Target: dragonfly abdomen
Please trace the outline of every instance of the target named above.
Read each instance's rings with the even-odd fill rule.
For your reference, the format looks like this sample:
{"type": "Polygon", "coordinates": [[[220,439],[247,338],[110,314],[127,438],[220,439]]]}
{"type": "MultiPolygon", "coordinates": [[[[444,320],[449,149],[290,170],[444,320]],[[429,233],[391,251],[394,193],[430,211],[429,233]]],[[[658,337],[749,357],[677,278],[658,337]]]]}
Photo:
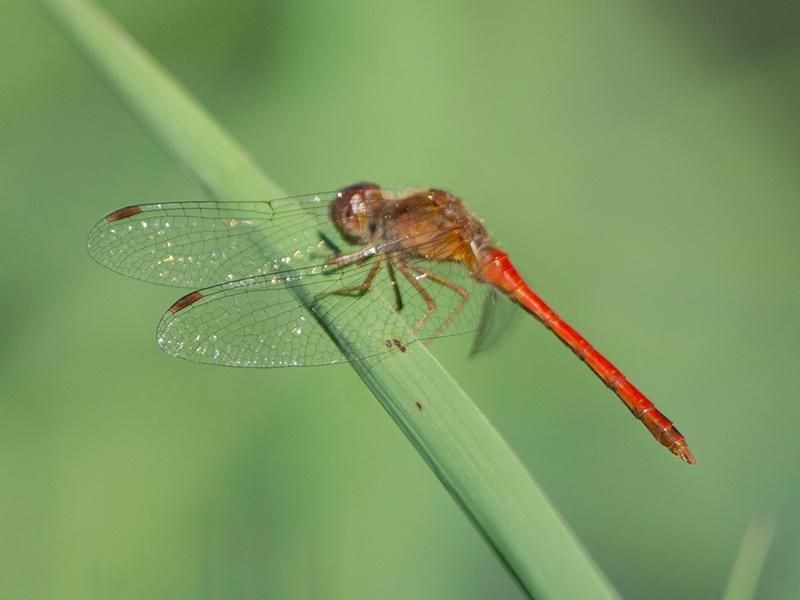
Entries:
{"type": "Polygon", "coordinates": [[[482,255],[481,274],[484,280],[502,290],[544,324],[588,366],[618,396],[637,419],[641,420],[650,433],[671,452],[686,462],[693,465],[696,461],[683,436],[666,416],[661,413],[646,396],[642,393],[607,359],[573,328],[556,314],[538,295],[534,293],[519,274],[505,253],[491,247],[482,255]]]}

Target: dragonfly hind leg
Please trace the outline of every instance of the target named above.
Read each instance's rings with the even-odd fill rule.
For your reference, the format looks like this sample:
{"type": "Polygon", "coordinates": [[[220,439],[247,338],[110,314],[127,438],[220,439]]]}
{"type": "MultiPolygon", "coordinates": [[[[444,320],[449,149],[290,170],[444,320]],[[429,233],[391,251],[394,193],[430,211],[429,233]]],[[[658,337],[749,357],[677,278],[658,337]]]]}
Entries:
{"type": "Polygon", "coordinates": [[[411,267],[413,271],[424,277],[452,290],[461,296],[461,299],[456,307],[450,313],[445,320],[439,327],[432,337],[434,338],[440,335],[451,325],[454,320],[463,309],[469,299],[469,293],[466,289],[452,281],[433,272],[423,270],[415,267],[411,267]]]}

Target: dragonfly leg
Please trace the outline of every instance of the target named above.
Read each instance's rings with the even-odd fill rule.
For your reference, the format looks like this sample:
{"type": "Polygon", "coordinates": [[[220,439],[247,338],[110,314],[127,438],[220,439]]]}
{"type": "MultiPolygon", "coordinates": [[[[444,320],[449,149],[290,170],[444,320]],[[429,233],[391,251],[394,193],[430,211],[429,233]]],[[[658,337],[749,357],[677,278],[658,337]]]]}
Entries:
{"type": "Polygon", "coordinates": [[[326,262],[325,267],[341,268],[356,263],[362,262],[377,254],[374,246],[370,246],[353,252],[342,254],[336,254],[333,256],[326,262]]]}
{"type": "Polygon", "coordinates": [[[374,279],[378,274],[382,261],[383,257],[380,253],[376,258],[374,263],[367,276],[361,284],[354,286],[345,287],[322,293],[317,296],[317,300],[332,295],[355,295],[360,296],[366,293],[370,288],[374,279]]]}
{"type": "Polygon", "coordinates": [[[416,267],[410,267],[413,271],[439,284],[452,290],[461,296],[461,300],[458,304],[451,312],[432,337],[437,337],[444,332],[463,309],[469,299],[469,293],[466,289],[452,281],[435,273],[429,271],[425,271],[416,267]]]}
{"type": "Polygon", "coordinates": [[[414,333],[418,332],[425,323],[432,315],[436,308],[436,304],[431,296],[422,286],[407,266],[401,263],[397,263],[397,268],[414,288],[422,297],[426,303],[428,308],[426,313],[416,324],[413,328],[414,333]]]}
{"type": "Polygon", "coordinates": [[[401,312],[403,308],[403,304],[402,297],[397,280],[393,264],[391,260],[387,257],[387,269],[391,285],[394,292],[395,299],[396,303],[396,312],[401,312]]]}

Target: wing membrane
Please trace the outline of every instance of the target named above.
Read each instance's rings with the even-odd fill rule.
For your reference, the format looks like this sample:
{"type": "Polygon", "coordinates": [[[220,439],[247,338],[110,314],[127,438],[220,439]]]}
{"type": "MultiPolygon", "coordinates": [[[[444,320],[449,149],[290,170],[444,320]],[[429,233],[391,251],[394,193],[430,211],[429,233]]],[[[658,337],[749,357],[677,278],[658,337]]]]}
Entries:
{"type": "Polygon", "coordinates": [[[323,193],[262,202],[229,203],[216,201],[152,204],[128,207],[115,211],[96,224],[90,232],[87,242],[89,253],[100,264],[118,273],[157,284],[188,288],[198,288],[288,268],[287,264],[300,253],[312,251],[324,229],[326,235],[338,236],[327,216],[327,203],[334,193],[323,193]]]}
{"type": "Polygon", "coordinates": [[[405,259],[402,268],[410,277],[404,276],[398,266],[391,271],[384,260],[367,290],[358,289],[368,278],[378,258],[374,257],[361,264],[330,272],[320,266],[256,276],[214,286],[188,295],[179,301],[166,313],[158,327],[158,343],[169,354],[192,361],[242,367],[304,366],[329,364],[348,360],[332,340],[321,319],[331,328],[345,333],[356,352],[351,358],[359,359],[398,349],[417,340],[472,332],[480,325],[483,308],[494,292],[487,286],[471,279],[461,264],[405,259]],[[418,286],[434,301],[433,311],[418,286]],[[310,310],[301,302],[300,297],[310,304],[310,310]],[[392,318],[386,319],[387,309],[392,318]]]}
{"type": "Polygon", "coordinates": [[[502,339],[509,328],[515,316],[519,315],[520,311],[516,310],[511,300],[496,290],[491,289],[484,299],[484,304],[476,330],[470,355],[475,355],[493,346],[502,339]]]}
{"type": "Polygon", "coordinates": [[[366,264],[333,273],[322,273],[320,268],[285,271],[267,276],[258,276],[215,286],[189,294],[177,302],[162,318],[157,330],[158,344],[168,353],[191,361],[242,367],[274,367],[324,365],[347,360],[318,319],[323,316],[333,329],[350,328],[359,336],[355,341],[363,351],[357,358],[381,353],[388,350],[380,336],[391,329],[389,324],[376,322],[381,312],[369,311],[369,305],[379,300],[379,296],[370,292],[359,298],[335,292],[360,284],[371,270],[371,265],[366,264]],[[311,305],[308,309],[298,298],[303,298],[311,305]]]}
{"type": "Polygon", "coordinates": [[[284,281],[263,276],[219,285],[189,296],[190,303],[174,312],[169,310],[158,325],[157,338],[159,346],[173,356],[196,362],[242,367],[275,367],[329,364],[346,360],[344,356],[310,310],[305,308],[287,288],[284,281]]]}

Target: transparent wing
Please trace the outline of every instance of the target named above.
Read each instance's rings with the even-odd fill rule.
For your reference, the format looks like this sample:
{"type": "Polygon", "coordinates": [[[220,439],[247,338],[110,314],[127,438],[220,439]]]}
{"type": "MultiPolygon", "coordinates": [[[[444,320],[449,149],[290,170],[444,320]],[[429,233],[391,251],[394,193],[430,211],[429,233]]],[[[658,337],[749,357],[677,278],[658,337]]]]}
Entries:
{"type": "MultiPolygon", "coordinates": [[[[347,360],[312,311],[304,307],[288,287],[289,272],[270,277],[260,276],[218,285],[184,296],[163,316],[157,330],[158,345],[173,356],[196,362],[243,367],[272,367],[332,364],[347,360]]],[[[309,295],[320,294],[341,284],[341,277],[321,278],[310,277],[302,286],[309,295]]]]}
{"type": "Polygon", "coordinates": [[[347,360],[322,323],[346,335],[354,360],[392,351],[403,351],[407,345],[417,340],[464,333],[477,329],[487,304],[493,302],[494,292],[490,287],[471,278],[464,266],[458,263],[400,257],[386,252],[357,265],[331,271],[321,265],[257,276],[218,285],[186,295],[166,313],[158,327],[158,343],[169,354],[192,361],[232,366],[253,367],[302,366],[329,364],[347,360]]]}
{"type": "MultiPolygon", "coordinates": [[[[239,203],[201,202],[136,205],[112,212],[91,230],[87,243],[91,256],[104,266],[122,274],[158,284],[202,289],[181,298],[162,319],[158,329],[158,343],[170,354],[193,361],[236,366],[262,367],[329,364],[346,359],[321,323],[347,333],[355,359],[400,349],[415,340],[491,329],[487,323],[496,321],[496,295],[489,286],[473,280],[464,265],[437,259],[421,260],[414,253],[414,239],[403,239],[373,247],[373,254],[362,262],[337,269],[323,266],[333,253],[352,251],[329,218],[328,208],[335,191],[262,202],[239,203]]],[[[400,199],[408,191],[385,191],[400,199]]],[[[490,340],[484,333],[476,348],[490,340]]]]}
{"type": "Polygon", "coordinates": [[[130,277],[168,286],[198,288],[251,276],[284,270],[301,255],[316,251],[321,240],[328,236],[339,237],[328,216],[328,204],[336,192],[328,192],[261,202],[230,203],[213,201],[138,205],[120,209],[108,215],[94,226],[87,239],[89,254],[100,264],[114,271],[130,277]],[[269,240],[269,252],[263,243],[269,240]]]}
{"type": "Polygon", "coordinates": [[[485,295],[484,304],[479,322],[477,326],[470,355],[474,355],[491,347],[503,338],[510,327],[512,322],[521,312],[509,298],[492,288],[491,292],[485,295]]]}
{"type": "Polygon", "coordinates": [[[474,279],[464,265],[454,262],[443,262],[420,260],[411,260],[409,264],[410,270],[417,275],[417,284],[432,298],[435,305],[432,313],[426,297],[410,282],[404,277],[398,279],[398,284],[404,303],[400,312],[406,323],[413,328],[417,326],[416,339],[429,339],[472,332],[478,329],[485,306],[494,295],[493,288],[474,279]]]}

